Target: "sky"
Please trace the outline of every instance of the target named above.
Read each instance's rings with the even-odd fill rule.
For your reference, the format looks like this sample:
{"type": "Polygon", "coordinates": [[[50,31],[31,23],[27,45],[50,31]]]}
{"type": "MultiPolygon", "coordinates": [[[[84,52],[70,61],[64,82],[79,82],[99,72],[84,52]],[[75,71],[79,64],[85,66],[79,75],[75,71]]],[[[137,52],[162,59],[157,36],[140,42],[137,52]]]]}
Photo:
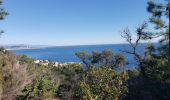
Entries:
{"type": "Polygon", "coordinates": [[[6,32],[2,34],[0,40],[0,44],[6,45],[9,44],[20,44],[43,45],[53,45],[57,46],[66,45],[78,45],[101,44],[110,44],[125,43],[125,41],[120,35],[120,31],[127,27],[133,30],[142,23],[147,20],[149,15],[146,10],[147,4],[147,0],[4,0],[4,7],[9,13],[5,20],[0,22],[1,28],[6,32]]]}

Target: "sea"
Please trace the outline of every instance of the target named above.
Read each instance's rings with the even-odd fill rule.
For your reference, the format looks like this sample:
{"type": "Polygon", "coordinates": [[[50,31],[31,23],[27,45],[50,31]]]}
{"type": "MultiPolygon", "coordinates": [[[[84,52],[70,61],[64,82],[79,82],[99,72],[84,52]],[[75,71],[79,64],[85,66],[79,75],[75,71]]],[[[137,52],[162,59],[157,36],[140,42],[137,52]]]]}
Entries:
{"type": "MultiPolygon", "coordinates": [[[[131,46],[128,44],[105,44],[103,45],[88,45],[70,46],[56,46],[43,48],[35,49],[28,49],[14,50],[10,50],[13,52],[17,54],[17,55],[21,55],[23,54],[34,59],[45,60],[53,61],[58,62],[64,63],[67,62],[81,62],[81,60],[74,54],[77,52],[84,51],[90,53],[93,51],[96,51],[101,52],[105,49],[109,49],[116,53],[119,53],[124,54],[125,57],[128,63],[127,64],[125,67],[127,69],[129,69],[137,67],[137,63],[133,56],[133,55],[122,52],[122,50],[132,50],[131,46]]],[[[144,54],[144,49],[146,44],[140,44],[137,49],[138,53],[142,55],[144,54]]]]}

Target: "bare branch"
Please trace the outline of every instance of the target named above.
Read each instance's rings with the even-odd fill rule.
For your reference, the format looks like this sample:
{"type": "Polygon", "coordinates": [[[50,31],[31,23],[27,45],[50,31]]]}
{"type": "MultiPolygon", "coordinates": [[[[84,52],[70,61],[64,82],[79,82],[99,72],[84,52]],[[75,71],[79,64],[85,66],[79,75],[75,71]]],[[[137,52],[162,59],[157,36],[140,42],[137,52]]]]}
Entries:
{"type": "Polygon", "coordinates": [[[143,57],[139,54],[138,54],[136,50],[140,42],[140,40],[142,40],[146,33],[144,30],[147,26],[147,23],[142,24],[140,27],[139,27],[136,29],[137,37],[135,41],[133,43],[131,33],[129,29],[127,28],[124,30],[123,31],[121,34],[122,37],[126,39],[126,40],[130,45],[132,47],[132,51],[125,50],[121,51],[127,53],[134,55],[140,63],[143,59],[143,57]]]}
{"type": "Polygon", "coordinates": [[[128,43],[133,47],[134,47],[132,40],[132,38],[130,30],[127,28],[126,29],[125,28],[121,34],[121,37],[125,38],[128,43]]]}

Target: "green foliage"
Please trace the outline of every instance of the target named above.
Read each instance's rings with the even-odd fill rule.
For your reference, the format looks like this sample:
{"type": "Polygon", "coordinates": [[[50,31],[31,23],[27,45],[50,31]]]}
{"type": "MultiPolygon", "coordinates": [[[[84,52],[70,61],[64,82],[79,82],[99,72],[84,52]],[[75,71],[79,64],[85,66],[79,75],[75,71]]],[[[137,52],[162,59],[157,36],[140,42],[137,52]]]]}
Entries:
{"type": "Polygon", "coordinates": [[[77,82],[82,78],[82,74],[84,73],[83,68],[78,64],[69,64],[64,66],[54,67],[52,70],[52,74],[54,74],[54,77],[59,77],[57,78],[61,81],[60,82],[59,88],[57,92],[57,97],[61,98],[62,99],[66,99],[71,98],[69,99],[73,98],[75,87],[77,82]]]}
{"type": "MultiPolygon", "coordinates": [[[[159,31],[159,35],[163,36],[163,38],[160,43],[160,47],[157,48],[155,47],[151,44],[147,45],[145,53],[146,53],[146,57],[147,59],[143,62],[142,66],[146,67],[145,68],[146,77],[152,79],[152,80],[161,81],[168,81],[170,78],[167,78],[167,74],[168,76],[170,72],[170,68],[167,66],[170,66],[170,62],[168,61],[170,57],[169,52],[169,28],[168,23],[166,23],[169,17],[169,10],[168,12],[169,6],[169,1],[165,1],[161,3],[157,3],[152,1],[149,1],[148,4],[148,12],[152,13],[151,14],[150,22],[154,24],[156,26],[155,31],[159,31]]],[[[157,35],[158,35],[157,33],[153,32],[152,31],[152,36],[157,35]]]]}
{"type": "Polygon", "coordinates": [[[83,63],[84,63],[87,68],[89,68],[95,66],[100,66],[98,67],[103,66],[113,68],[119,66],[124,66],[126,64],[126,60],[124,56],[121,54],[116,54],[112,51],[108,49],[105,49],[104,51],[100,53],[101,52],[94,51],[90,54],[86,52],[78,52],[77,51],[76,56],[80,58],[83,63]]]}
{"type": "MultiPolygon", "coordinates": [[[[3,1],[1,0],[0,1],[0,20],[3,20],[8,14],[6,10],[4,9],[2,5],[3,5],[3,1]]],[[[0,36],[2,32],[3,33],[5,32],[3,30],[0,30],[0,36]]]]}
{"type": "Polygon", "coordinates": [[[169,30],[169,14],[170,2],[167,0],[167,1],[165,0],[160,3],[157,3],[155,0],[155,2],[150,0],[148,3],[148,8],[147,8],[149,13],[151,14],[150,22],[154,24],[155,26],[155,31],[151,32],[152,34],[152,36],[159,35],[163,37],[160,41],[161,45],[162,46],[160,46],[158,51],[160,52],[159,55],[160,56],[161,56],[170,60],[170,55],[169,50],[170,48],[169,33],[170,35],[169,30]]]}
{"type": "MultiPolygon", "coordinates": [[[[127,72],[129,73],[128,88],[129,92],[128,93],[126,99],[131,100],[169,100],[170,96],[169,94],[170,94],[169,88],[170,89],[169,83],[166,83],[162,81],[163,82],[157,81],[155,81],[154,75],[155,75],[157,74],[153,74],[151,78],[147,79],[144,80],[141,76],[140,78],[139,72],[136,70],[132,70],[127,72]]],[[[158,74],[157,76],[159,76],[158,74]]]]}
{"type": "Polygon", "coordinates": [[[163,16],[167,17],[168,18],[169,17],[169,13],[168,8],[169,10],[169,5],[168,1],[164,1],[161,3],[156,3],[156,0],[155,2],[152,0],[150,0],[148,3],[148,7],[147,8],[148,12],[152,14],[151,19],[150,17],[150,22],[156,25],[155,29],[165,28],[166,24],[169,24],[167,23],[163,20],[164,19],[163,16]]]}
{"type": "MultiPolygon", "coordinates": [[[[139,69],[136,69],[128,71],[115,71],[114,68],[118,66],[123,66],[127,63],[125,57],[121,54],[117,54],[112,51],[108,49],[101,52],[94,51],[91,53],[83,52],[79,52],[75,55],[80,58],[83,63],[87,68],[86,70],[83,65],[77,64],[70,64],[54,67],[53,65],[45,66],[39,64],[35,64],[34,60],[24,55],[17,56],[5,50],[0,48],[0,96],[3,100],[16,99],[22,100],[29,99],[39,100],[48,99],[55,99],[57,98],[66,100],[70,99],[77,100],[115,100],[119,99],[136,100],[162,100],[170,98],[170,85],[170,67],[168,60],[170,60],[169,49],[169,26],[167,22],[169,15],[169,9],[170,5],[169,1],[164,1],[167,3],[159,4],[153,1],[149,1],[147,9],[151,14],[150,22],[155,25],[153,32],[147,32],[146,28],[148,24],[144,24],[136,30],[137,36],[135,43],[133,43],[132,38],[128,29],[124,31],[126,40],[129,42],[133,49],[133,52],[128,52],[138,58],[139,65],[139,69]],[[145,49],[145,56],[140,56],[136,51],[140,40],[146,40],[159,37],[160,36],[164,37],[160,41],[160,45],[159,49],[152,44],[148,44],[145,49]]],[[[2,4],[2,0],[0,0],[0,20],[3,20],[8,13],[3,9],[2,4]]]]}
{"type": "Polygon", "coordinates": [[[4,49],[1,49],[0,54],[0,73],[1,71],[0,75],[1,83],[0,81],[1,88],[0,88],[1,90],[0,91],[2,91],[1,94],[2,99],[11,99],[15,98],[15,97],[22,89],[25,85],[29,83],[34,76],[34,73],[32,73],[32,68],[31,64],[26,64],[20,63],[19,58],[19,57],[14,54],[11,53],[4,49]]]}
{"type": "Polygon", "coordinates": [[[50,78],[51,77],[45,76],[41,76],[43,77],[38,77],[33,80],[33,83],[29,84],[26,86],[24,86],[26,87],[22,90],[23,94],[24,95],[18,96],[18,99],[32,99],[30,98],[34,99],[32,98],[36,99],[40,99],[51,98],[55,96],[57,89],[58,91],[58,86],[57,82],[52,81],[50,78]]]}
{"type": "MultiPolygon", "coordinates": [[[[79,64],[69,64],[56,67],[52,66],[47,66],[47,67],[37,64],[34,63],[32,59],[24,55],[18,56],[14,55],[9,52],[10,53],[4,53],[3,51],[5,50],[2,50],[3,58],[2,62],[2,66],[4,66],[5,70],[5,72],[3,68],[3,75],[1,76],[7,75],[4,77],[2,77],[4,90],[3,91],[3,99],[6,99],[13,98],[21,100],[28,99],[52,99],[56,98],[65,99],[78,99],[82,98],[91,99],[91,98],[96,99],[100,99],[105,97],[109,99],[115,98],[114,99],[122,97],[127,92],[127,88],[126,81],[128,76],[125,72],[124,73],[118,73],[116,72],[112,69],[106,66],[97,68],[95,67],[91,69],[86,70],[79,64]],[[82,96],[78,94],[76,93],[82,93],[82,96]],[[12,68],[17,68],[14,70],[10,68],[12,68]],[[93,76],[93,79],[89,78],[93,76]],[[81,91],[85,91],[86,92],[81,92],[81,91]],[[16,64],[17,66],[14,65],[16,64]],[[22,89],[22,94],[21,92],[22,89]]],[[[106,53],[101,56],[105,56],[109,61],[110,57],[111,52],[104,52],[106,53]]],[[[99,56],[97,52],[93,52],[93,59],[95,59],[99,56]]],[[[117,54],[114,59],[116,60],[123,59],[120,57],[122,56],[117,54]]]]}
{"type": "Polygon", "coordinates": [[[80,58],[82,62],[87,66],[85,67],[90,67],[91,61],[91,55],[86,52],[82,51],[84,52],[79,52],[75,54],[76,56],[80,58]]]}
{"type": "Polygon", "coordinates": [[[28,57],[25,55],[21,55],[20,54],[19,59],[22,63],[33,63],[34,60],[33,59],[28,57]]]}
{"type": "Polygon", "coordinates": [[[153,58],[149,61],[144,63],[146,68],[145,69],[146,77],[153,81],[166,81],[170,80],[169,74],[170,76],[169,72],[170,74],[170,69],[168,65],[168,63],[166,59],[161,59],[153,58]]]}
{"type": "MultiPolygon", "coordinates": [[[[170,56],[169,51],[170,47],[169,38],[169,22],[168,24],[169,16],[169,12],[170,2],[167,0],[160,2],[162,3],[157,3],[156,1],[150,0],[148,3],[148,7],[147,9],[150,14],[151,12],[151,17],[149,20],[151,23],[155,25],[154,30],[155,31],[149,32],[143,32],[145,38],[140,38],[145,40],[160,37],[162,38],[159,43],[159,47],[157,47],[152,44],[148,44],[145,48],[145,54],[144,56],[138,55],[140,59],[139,64],[139,68],[140,74],[138,75],[134,74],[134,72],[129,72],[130,79],[128,81],[128,85],[129,90],[128,97],[127,99],[132,100],[130,99],[141,100],[167,100],[170,98],[169,94],[170,94],[169,90],[170,88],[169,83],[170,85],[170,56]]],[[[131,54],[137,55],[136,52],[131,54]]],[[[144,29],[146,30],[146,26],[144,29]]]]}
{"type": "Polygon", "coordinates": [[[128,74],[126,72],[122,72],[118,73],[113,70],[109,68],[103,67],[98,67],[100,68],[94,67],[96,68],[92,68],[86,71],[84,76],[83,79],[78,84],[76,88],[75,97],[79,99],[88,100],[93,100],[91,99],[98,100],[104,100],[102,99],[110,100],[117,99],[123,96],[127,91],[127,86],[126,81],[128,78],[128,74]]]}
{"type": "Polygon", "coordinates": [[[4,1],[0,0],[0,10],[1,8],[0,13],[0,20],[3,20],[5,17],[6,16],[8,15],[7,11],[2,7],[3,2],[4,1]]]}
{"type": "MultiPolygon", "coordinates": [[[[5,77],[9,75],[4,75],[3,70],[4,72],[4,67],[3,54],[7,52],[4,52],[4,49],[2,48],[0,48],[0,100],[1,98],[2,97],[4,92],[3,93],[4,89],[4,87],[3,89],[4,85],[5,79],[7,79],[7,77],[5,77]]],[[[0,20],[3,20],[8,14],[6,10],[4,9],[2,5],[3,5],[3,4],[2,0],[0,0],[0,20]]],[[[0,30],[0,35],[5,31],[1,30],[0,30]]]]}

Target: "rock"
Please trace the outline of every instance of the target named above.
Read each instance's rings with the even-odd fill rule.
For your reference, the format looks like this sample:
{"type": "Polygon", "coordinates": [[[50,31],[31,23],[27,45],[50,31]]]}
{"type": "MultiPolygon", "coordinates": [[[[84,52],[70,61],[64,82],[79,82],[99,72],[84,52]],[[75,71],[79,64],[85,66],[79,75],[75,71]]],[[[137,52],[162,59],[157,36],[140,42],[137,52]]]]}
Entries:
{"type": "Polygon", "coordinates": [[[49,63],[49,61],[48,60],[44,60],[45,63],[49,63]]]}
{"type": "Polygon", "coordinates": [[[51,62],[48,60],[35,60],[34,63],[39,64],[46,66],[49,66],[47,65],[52,66],[56,66],[54,67],[62,66],[66,66],[70,64],[79,64],[81,63],[71,62],[62,63],[56,62],[51,62]]]}
{"type": "Polygon", "coordinates": [[[40,64],[40,60],[35,60],[34,63],[38,64],[39,62],[40,64]]]}
{"type": "Polygon", "coordinates": [[[48,66],[49,63],[42,63],[42,65],[47,66],[48,66]]]}
{"type": "Polygon", "coordinates": [[[60,64],[57,62],[55,62],[54,65],[56,67],[60,64]]]}
{"type": "Polygon", "coordinates": [[[6,53],[6,50],[4,48],[3,52],[6,53]]]}

